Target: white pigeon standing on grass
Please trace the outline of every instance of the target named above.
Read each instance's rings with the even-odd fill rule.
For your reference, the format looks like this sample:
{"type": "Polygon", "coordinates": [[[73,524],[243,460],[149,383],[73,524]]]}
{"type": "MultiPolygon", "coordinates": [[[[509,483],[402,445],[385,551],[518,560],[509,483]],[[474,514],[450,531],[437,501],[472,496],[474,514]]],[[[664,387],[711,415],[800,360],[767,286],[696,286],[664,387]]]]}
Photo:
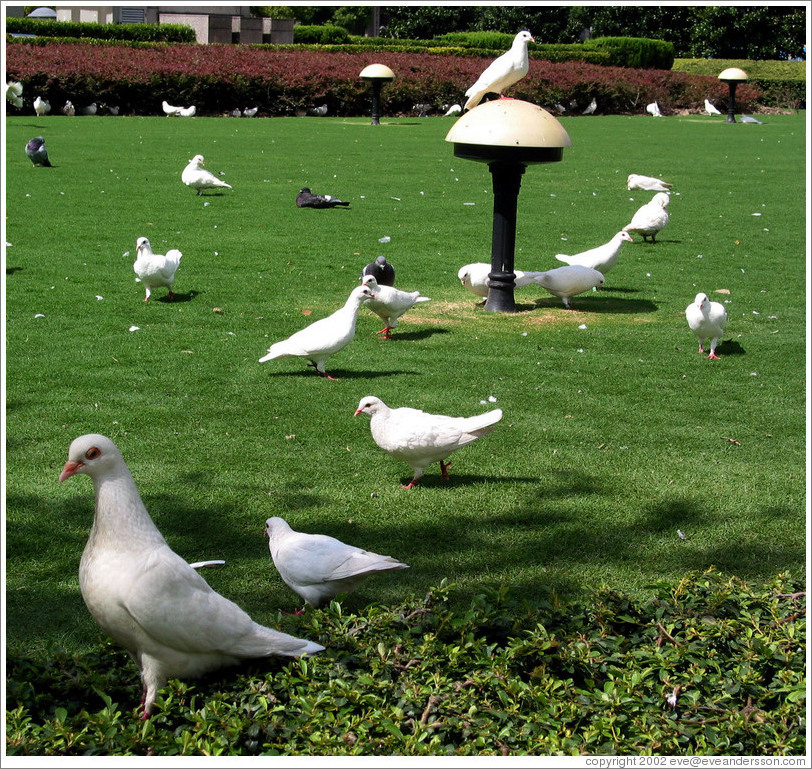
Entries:
{"type": "Polygon", "coordinates": [[[185,108],[181,108],[178,113],[179,116],[186,117],[193,117],[196,113],[196,107],[193,105],[185,108]]]}
{"type": "Polygon", "coordinates": [[[182,108],[174,106],[168,104],[166,100],[162,100],[162,110],[166,116],[177,116],[180,112],[182,108]]]}
{"type": "Polygon", "coordinates": [[[704,109],[707,115],[718,115],[723,114],[707,99],[705,99],[704,104],[704,109]]]}
{"type": "Polygon", "coordinates": [[[174,296],[173,286],[177,269],[181,261],[182,253],[176,249],[171,249],[164,255],[153,253],[150,242],[146,237],[140,237],[137,241],[136,259],[133,268],[138,280],[144,285],[146,294],[144,301],[149,301],[153,288],[165,287],[169,289],[168,298],[171,302],[174,296]]]}
{"type": "Polygon", "coordinates": [[[38,116],[43,116],[47,114],[51,111],[51,107],[49,103],[38,95],[35,99],[33,104],[35,111],[38,116]]]}
{"type": "Polygon", "coordinates": [[[648,191],[658,191],[667,192],[674,186],[658,178],[637,174],[629,174],[627,178],[627,190],[633,190],[638,189],[648,191]]]}
{"type": "MultiPolygon", "coordinates": [[[[307,603],[315,607],[338,595],[351,592],[373,574],[389,571],[407,569],[407,565],[389,556],[379,554],[346,544],[332,536],[294,531],[282,517],[271,517],[266,520],[265,533],[269,540],[269,550],[274,563],[283,581],[307,603]]],[[[305,613],[303,608],[295,614],[305,613]]]]}
{"type": "Polygon", "coordinates": [[[660,192],[653,196],[652,200],[640,207],[633,216],[629,224],[622,228],[627,232],[637,232],[643,236],[644,242],[651,236],[652,242],[656,242],[656,235],[669,224],[669,215],[667,209],[670,199],[668,193],[660,192]]]}
{"type": "Polygon", "coordinates": [[[653,116],[658,117],[662,116],[662,114],[658,104],[655,99],[655,101],[647,105],[646,108],[647,113],[653,116]]]}
{"type": "MultiPolygon", "coordinates": [[[[458,278],[463,286],[469,291],[477,296],[487,299],[489,291],[488,281],[492,267],[491,263],[472,263],[463,266],[458,271],[458,278]]],[[[515,281],[515,288],[520,288],[534,283],[537,277],[543,274],[542,272],[526,271],[514,269],[515,281]]]]}
{"type": "Polygon", "coordinates": [[[325,364],[327,359],[347,346],[353,339],[355,335],[357,317],[361,304],[374,298],[374,293],[364,284],[353,289],[343,307],[327,317],[314,322],[284,340],[273,344],[266,355],[259,359],[260,363],[277,358],[292,357],[302,357],[307,358],[320,376],[333,380],[336,378],[326,373],[325,364]]]}
{"type": "Polygon", "coordinates": [[[354,415],[365,413],[371,417],[370,428],[373,439],[380,448],[395,458],[406,462],[413,470],[413,479],[401,488],[410,489],[417,485],[427,466],[439,460],[442,479],[448,479],[449,456],[462,447],[493,430],[495,425],[502,417],[502,409],[495,409],[473,417],[454,417],[427,413],[417,409],[405,407],[391,409],[380,399],[374,396],[365,396],[359,403],[354,415]]]}
{"type": "Polygon", "coordinates": [[[417,303],[430,301],[429,297],[421,296],[419,291],[408,292],[389,286],[380,286],[373,275],[365,275],[362,280],[363,285],[367,286],[372,292],[375,298],[366,301],[366,307],[381,318],[386,325],[379,333],[385,339],[390,339],[390,332],[396,328],[400,317],[417,303]]]}
{"type": "Polygon", "coordinates": [[[143,718],[149,718],[158,691],[171,678],[195,677],[225,665],[235,664],[242,660],[280,655],[296,657],[323,651],[322,645],[259,625],[237,605],[213,590],[194,568],[171,549],[147,512],[125,461],[113,441],[103,435],[91,434],[76,438],[70,446],[68,459],[59,477],[60,482],[80,473],[92,478],[95,495],[95,510],[91,531],[79,565],[79,587],[86,606],[100,627],[128,651],[140,668],[143,690],[143,718]]]}
{"type": "Polygon", "coordinates": [[[477,106],[487,93],[496,93],[501,96],[502,92],[526,76],[529,70],[528,42],[535,42],[530,32],[525,30],[517,33],[509,50],[494,60],[482,73],[477,80],[465,93],[467,100],[463,109],[470,110],[477,106]]]}
{"type": "Polygon", "coordinates": [[[619,231],[607,243],[592,249],[573,255],[557,254],[556,259],[571,265],[579,265],[596,270],[605,275],[614,267],[617,262],[621,247],[624,242],[633,242],[632,238],[627,232],[619,231]]]}
{"type": "Polygon", "coordinates": [[[582,115],[587,115],[592,114],[597,110],[597,105],[596,98],[593,98],[588,106],[583,110],[582,115]]]}
{"type": "Polygon", "coordinates": [[[204,190],[219,188],[225,188],[232,189],[232,186],[221,180],[216,176],[202,167],[204,164],[204,156],[197,154],[192,158],[184,169],[181,175],[182,182],[187,186],[196,190],[196,195],[202,195],[204,190]]]}
{"type": "Polygon", "coordinates": [[[685,313],[688,324],[691,330],[696,334],[699,341],[699,353],[705,353],[705,343],[709,341],[710,347],[708,359],[719,359],[715,352],[719,340],[723,334],[727,319],[727,310],[721,303],[711,301],[705,293],[697,293],[693,303],[686,308],[685,313]]]}
{"type": "Polygon", "coordinates": [[[245,108],[241,116],[246,117],[255,117],[258,112],[258,107],[251,108],[245,108]]]}
{"type": "Polygon", "coordinates": [[[597,270],[584,266],[575,264],[556,268],[538,274],[534,281],[546,289],[549,293],[562,299],[565,308],[571,309],[570,298],[604,284],[604,275],[597,270]]]}

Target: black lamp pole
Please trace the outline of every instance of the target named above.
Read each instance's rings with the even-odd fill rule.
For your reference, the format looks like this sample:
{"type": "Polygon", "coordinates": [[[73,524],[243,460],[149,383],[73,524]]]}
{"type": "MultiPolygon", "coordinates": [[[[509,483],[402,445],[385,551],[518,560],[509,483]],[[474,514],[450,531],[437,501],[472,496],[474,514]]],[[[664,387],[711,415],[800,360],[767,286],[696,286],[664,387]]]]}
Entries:
{"type": "Polygon", "coordinates": [[[731,123],[736,123],[735,114],[735,94],[737,83],[735,80],[728,80],[729,91],[728,114],[726,122],[731,123]]]}
{"type": "Polygon", "coordinates": [[[372,125],[380,125],[380,100],[382,84],[381,80],[373,80],[372,83],[373,94],[372,101],[372,125]]]}
{"type": "Polygon", "coordinates": [[[491,266],[488,283],[489,291],[484,309],[496,312],[516,312],[514,296],[515,281],[514,262],[517,214],[517,205],[522,176],[527,166],[521,162],[497,161],[489,164],[489,169],[491,173],[494,197],[491,266]]]}

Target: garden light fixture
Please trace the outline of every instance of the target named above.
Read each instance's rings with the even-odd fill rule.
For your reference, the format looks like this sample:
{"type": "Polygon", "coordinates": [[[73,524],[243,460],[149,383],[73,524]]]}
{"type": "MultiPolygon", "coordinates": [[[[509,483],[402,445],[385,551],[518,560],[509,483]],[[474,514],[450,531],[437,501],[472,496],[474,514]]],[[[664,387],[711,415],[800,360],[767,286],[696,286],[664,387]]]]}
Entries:
{"type": "Polygon", "coordinates": [[[736,67],[732,67],[724,70],[718,75],[718,79],[728,83],[729,91],[728,110],[727,123],[735,123],[735,92],[737,84],[748,80],[748,74],[743,70],[736,67]]]}
{"type": "Polygon", "coordinates": [[[370,64],[361,71],[359,76],[361,79],[371,83],[373,91],[372,110],[372,125],[380,125],[380,99],[381,89],[384,82],[391,82],[395,76],[393,71],[387,66],[380,64],[370,64]]]}
{"type": "Polygon", "coordinates": [[[527,165],[560,161],[563,156],[563,148],[571,145],[570,137],[557,119],[541,107],[519,99],[499,99],[480,104],[462,116],[452,127],[445,140],[454,143],[454,156],[487,163],[492,176],[494,198],[491,267],[488,297],[484,308],[496,312],[515,312],[514,290],[515,286],[514,258],[518,196],[522,177],[527,165]]]}

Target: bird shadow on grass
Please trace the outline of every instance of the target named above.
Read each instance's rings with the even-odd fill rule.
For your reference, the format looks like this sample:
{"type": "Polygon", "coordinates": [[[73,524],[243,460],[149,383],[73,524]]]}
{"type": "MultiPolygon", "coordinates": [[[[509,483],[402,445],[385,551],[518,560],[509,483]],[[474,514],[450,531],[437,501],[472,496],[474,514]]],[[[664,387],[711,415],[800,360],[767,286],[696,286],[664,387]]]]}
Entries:
{"type": "Polygon", "coordinates": [[[410,341],[428,338],[436,334],[446,334],[451,332],[447,329],[443,328],[431,328],[418,331],[400,332],[392,332],[388,341],[410,341]]]}
{"type": "MultiPolygon", "coordinates": [[[[422,372],[397,370],[379,371],[351,371],[339,369],[329,369],[327,373],[332,377],[338,380],[347,379],[376,378],[393,376],[394,375],[410,375],[417,376],[422,375],[422,372]]],[[[317,375],[311,368],[298,371],[279,371],[269,372],[269,377],[286,377],[290,376],[301,377],[313,377],[317,375]]]]}
{"type": "Polygon", "coordinates": [[[21,271],[25,268],[21,267],[7,267],[6,270],[6,275],[12,275],[17,272],[21,271]]]}
{"type": "Polygon", "coordinates": [[[167,295],[158,298],[157,301],[173,304],[193,301],[201,292],[192,290],[184,293],[175,292],[171,301],[167,295]]]}
{"type": "MultiPolygon", "coordinates": [[[[657,311],[659,305],[647,299],[631,299],[608,297],[593,296],[579,300],[577,296],[571,300],[571,309],[575,311],[614,314],[634,314],[649,313],[657,311]]],[[[537,299],[532,309],[557,308],[565,312],[570,311],[563,307],[559,299],[537,299]]]]}
{"type": "Polygon", "coordinates": [[[717,353],[721,353],[725,355],[742,355],[747,353],[739,342],[730,339],[728,340],[724,340],[719,343],[717,347],[717,353]]]}

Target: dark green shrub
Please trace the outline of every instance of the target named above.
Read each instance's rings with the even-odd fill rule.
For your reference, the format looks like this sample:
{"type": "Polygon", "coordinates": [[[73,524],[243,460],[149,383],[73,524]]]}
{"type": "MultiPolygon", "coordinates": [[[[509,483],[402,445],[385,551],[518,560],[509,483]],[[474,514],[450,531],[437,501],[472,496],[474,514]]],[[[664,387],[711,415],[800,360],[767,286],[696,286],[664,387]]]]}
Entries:
{"type": "Polygon", "coordinates": [[[661,69],[670,70],[673,64],[675,55],[673,44],[669,42],[644,38],[622,37],[599,37],[585,43],[585,47],[607,50],[610,54],[610,65],[615,66],[643,69],[661,69]]]}
{"type": "Polygon", "coordinates": [[[188,26],[176,24],[112,24],[63,22],[46,19],[36,19],[7,17],[6,22],[7,33],[21,33],[54,38],[91,38],[99,40],[124,40],[146,42],[159,42],[194,43],[196,39],[194,30],[188,26]]]}
{"type": "Polygon", "coordinates": [[[333,25],[296,25],[294,28],[294,44],[301,44],[336,45],[350,42],[350,36],[346,29],[333,25]]]}

